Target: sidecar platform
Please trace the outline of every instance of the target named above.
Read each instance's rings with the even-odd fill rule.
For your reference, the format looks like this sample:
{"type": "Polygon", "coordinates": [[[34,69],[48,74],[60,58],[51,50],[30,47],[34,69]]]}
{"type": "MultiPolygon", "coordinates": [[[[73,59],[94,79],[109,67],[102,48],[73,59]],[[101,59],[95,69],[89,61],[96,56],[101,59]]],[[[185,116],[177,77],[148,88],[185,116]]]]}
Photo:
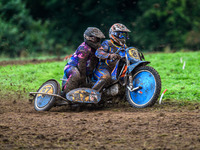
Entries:
{"type": "Polygon", "coordinates": [[[42,92],[29,92],[30,95],[33,96],[36,94],[46,95],[58,97],[57,98],[67,101],[69,101],[67,99],[59,95],[55,94],[46,93],[42,92]]]}
{"type": "Polygon", "coordinates": [[[50,79],[44,83],[40,87],[37,91],[38,92],[29,92],[30,96],[33,96],[33,99],[29,99],[29,100],[31,103],[34,99],[34,106],[35,110],[40,111],[46,111],[50,110],[53,106],[66,105],[66,104],[79,103],[97,103],[99,102],[101,98],[101,94],[97,91],[89,88],[79,88],[72,90],[66,94],[66,98],[61,96],[60,84],[54,79],[50,79]],[[60,103],[60,99],[61,101],[63,103],[60,103]]]}
{"type": "Polygon", "coordinates": [[[88,88],[79,88],[72,90],[66,94],[66,98],[70,101],[72,102],[83,103],[98,103],[101,99],[101,95],[98,91],[88,88]]]}

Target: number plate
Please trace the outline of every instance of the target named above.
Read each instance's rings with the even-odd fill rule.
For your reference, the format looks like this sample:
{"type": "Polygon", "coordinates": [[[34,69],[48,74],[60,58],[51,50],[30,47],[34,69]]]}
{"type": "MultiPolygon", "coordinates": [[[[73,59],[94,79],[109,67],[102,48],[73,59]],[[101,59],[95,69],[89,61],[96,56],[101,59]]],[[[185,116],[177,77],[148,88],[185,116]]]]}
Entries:
{"type": "MultiPolygon", "coordinates": [[[[46,93],[53,94],[53,86],[51,85],[45,85],[45,86],[41,88],[38,92],[46,93]]],[[[38,94],[37,97],[42,96],[40,97],[44,97],[46,95],[38,94]]]]}
{"type": "Polygon", "coordinates": [[[128,52],[130,56],[131,57],[136,59],[140,59],[140,58],[138,54],[138,52],[135,48],[131,48],[131,50],[130,48],[128,52]]]}

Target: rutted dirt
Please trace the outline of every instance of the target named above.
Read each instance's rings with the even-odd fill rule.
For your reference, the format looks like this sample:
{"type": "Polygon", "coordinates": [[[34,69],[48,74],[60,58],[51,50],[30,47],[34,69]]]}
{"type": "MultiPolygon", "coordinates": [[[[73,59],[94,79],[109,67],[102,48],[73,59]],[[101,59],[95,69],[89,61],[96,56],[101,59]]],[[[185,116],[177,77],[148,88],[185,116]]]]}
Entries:
{"type": "Polygon", "coordinates": [[[0,100],[0,149],[4,150],[7,149],[90,149],[110,149],[131,150],[136,149],[140,150],[153,149],[170,149],[174,150],[187,149],[200,149],[200,103],[193,103],[173,102],[169,100],[165,100],[161,106],[157,104],[150,108],[140,109],[132,108],[126,103],[122,105],[115,105],[111,104],[103,109],[97,109],[97,110],[86,107],[79,109],[70,109],[65,106],[52,108],[49,112],[36,112],[33,107],[33,104],[29,104],[28,100],[13,100],[10,98],[2,97],[0,100]]]}

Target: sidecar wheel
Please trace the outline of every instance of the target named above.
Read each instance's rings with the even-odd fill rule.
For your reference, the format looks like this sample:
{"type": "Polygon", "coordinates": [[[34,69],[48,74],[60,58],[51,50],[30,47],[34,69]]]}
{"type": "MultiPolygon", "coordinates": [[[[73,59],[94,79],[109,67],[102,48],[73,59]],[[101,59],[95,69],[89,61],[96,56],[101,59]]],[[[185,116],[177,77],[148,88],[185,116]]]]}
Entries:
{"type": "MultiPolygon", "coordinates": [[[[38,94],[37,93],[35,97],[34,100],[34,106],[35,110],[40,111],[47,111],[51,109],[54,105],[56,100],[56,97],[54,96],[38,94]]],[[[40,92],[52,94],[59,94],[60,96],[60,86],[58,82],[56,80],[52,79],[47,81],[38,89],[38,91],[36,92],[40,92]]]]}
{"type": "Polygon", "coordinates": [[[153,68],[149,66],[143,66],[136,68],[136,69],[133,73],[133,85],[134,87],[138,87],[141,86],[142,88],[132,92],[128,90],[128,87],[126,90],[126,97],[131,106],[138,108],[143,108],[151,106],[153,106],[156,102],[160,94],[161,88],[161,80],[159,75],[157,71],[153,68]]]}

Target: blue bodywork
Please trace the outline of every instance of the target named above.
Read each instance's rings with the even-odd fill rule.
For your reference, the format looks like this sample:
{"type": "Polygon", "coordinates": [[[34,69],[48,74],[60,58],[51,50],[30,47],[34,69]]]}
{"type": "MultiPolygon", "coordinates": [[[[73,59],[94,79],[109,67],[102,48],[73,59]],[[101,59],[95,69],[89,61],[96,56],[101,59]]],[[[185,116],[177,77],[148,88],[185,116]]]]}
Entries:
{"type": "MultiPolygon", "coordinates": [[[[119,53],[121,57],[125,57],[126,52],[127,53],[128,59],[131,63],[131,64],[132,65],[128,66],[126,74],[128,74],[132,72],[137,66],[142,65],[146,65],[150,63],[149,61],[142,61],[139,59],[134,58],[136,57],[130,56],[131,55],[127,52],[131,49],[135,49],[137,52],[137,49],[133,47],[130,47],[128,48],[124,51],[120,51],[119,53]]],[[[116,80],[118,79],[117,75],[117,71],[119,63],[119,61],[118,61],[114,69],[111,74],[111,76],[112,80],[116,80]]]]}
{"type": "Polygon", "coordinates": [[[137,49],[134,47],[130,47],[126,49],[126,54],[127,52],[128,59],[131,63],[131,64],[127,69],[128,72],[126,73],[131,73],[137,66],[142,65],[146,65],[150,63],[149,61],[141,61],[140,59],[136,59],[139,57],[138,53],[136,53],[137,49]],[[132,49],[135,50],[135,55],[133,52],[132,57],[128,51],[132,49]]]}
{"type": "Polygon", "coordinates": [[[117,71],[119,63],[119,61],[118,61],[114,69],[111,74],[111,79],[113,80],[117,80],[117,71]]]}
{"type": "Polygon", "coordinates": [[[131,73],[137,66],[142,65],[146,65],[150,63],[151,62],[145,61],[138,61],[135,63],[130,65],[127,69],[128,72],[126,73],[131,73]]]}

